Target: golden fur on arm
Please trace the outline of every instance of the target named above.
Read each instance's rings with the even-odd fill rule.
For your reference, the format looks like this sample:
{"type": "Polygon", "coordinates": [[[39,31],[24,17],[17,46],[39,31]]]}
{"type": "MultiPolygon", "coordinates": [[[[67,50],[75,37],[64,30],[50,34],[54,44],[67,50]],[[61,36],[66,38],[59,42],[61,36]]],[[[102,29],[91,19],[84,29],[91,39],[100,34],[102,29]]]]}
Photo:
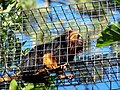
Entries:
{"type": "Polygon", "coordinates": [[[50,53],[46,53],[45,55],[44,53],[43,60],[43,64],[45,64],[47,68],[54,69],[58,67],[57,63],[57,59],[50,53]]]}
{"type": "MultiPolygon", "coordinates": [[[[45,54],[44,54],[43,58],[43,62],[46,66],[46,67],[50,69],[54,69],[61,68],[61,72],[63,69],[66,69],[66,65],[68,64],[59,65],[58,67],[57,62],[57,61],[56,57],[52,54],[51,53],[47,53],[45,54]]],[[[67,78],[71,79],[73,76],[73,74],[69,74],[65,75],[63,73],[59,73],[59,70],[55,73],[59,75],[57,76],[61,79],[67,78]]]]}

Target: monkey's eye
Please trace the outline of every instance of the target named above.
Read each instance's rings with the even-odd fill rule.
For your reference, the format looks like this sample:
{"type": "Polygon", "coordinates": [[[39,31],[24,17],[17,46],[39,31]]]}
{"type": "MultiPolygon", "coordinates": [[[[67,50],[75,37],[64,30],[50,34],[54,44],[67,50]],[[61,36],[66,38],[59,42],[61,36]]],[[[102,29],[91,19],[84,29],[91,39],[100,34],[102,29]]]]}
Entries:
{"type": "Polygon", "coordinates": [[[82,40],[82,38],[79,34],[78,36],[78,39],[81,40],[82,40]]]}

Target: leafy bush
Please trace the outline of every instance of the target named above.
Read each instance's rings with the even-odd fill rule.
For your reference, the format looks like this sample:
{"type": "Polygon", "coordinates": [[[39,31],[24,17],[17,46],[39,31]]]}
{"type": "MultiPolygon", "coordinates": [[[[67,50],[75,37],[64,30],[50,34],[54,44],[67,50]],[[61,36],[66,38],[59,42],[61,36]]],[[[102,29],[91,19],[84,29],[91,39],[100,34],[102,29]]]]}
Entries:
{"type": "MultiPolygon", "coordinates": [[[[116,21],[118,22],[114,22],[107,26],[101,33],[101,34],[97,40],[97,42],[96,46],[98,47],[102,47],[113,43],[113,42],[120,41],[120,21],[116,21]]],[[[117,3],[120,7],[120,0],[115,0],[113,1],[117,2],[117,3]]]]}

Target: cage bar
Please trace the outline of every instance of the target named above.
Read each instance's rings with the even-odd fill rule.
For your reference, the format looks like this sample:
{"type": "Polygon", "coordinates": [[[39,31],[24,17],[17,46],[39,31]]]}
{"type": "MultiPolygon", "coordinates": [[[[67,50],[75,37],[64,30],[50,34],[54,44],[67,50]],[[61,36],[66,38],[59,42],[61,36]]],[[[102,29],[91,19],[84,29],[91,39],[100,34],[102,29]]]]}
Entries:
{"type": "MultiPolygon", "coordinates": [[[[50,72],[49,76],[52,77],[48,80],[52,82],[51,87],[57,87],[58,90],[65,89],[74,88],[75,90],[79,90],[80,87],[83,90],[102,90],[103,85],[105,90],[120,89],[120,61],[119,42],[117,42],[112,45],[107,46],[102,48],[96,48],[96,41],[99,36],[100,32],[108,25],[112,22],[119,21],[120,19],[119,14],[120,16],[120,8],[115,2],[105,1],[93,1],[91,2],[79,3],[75,4],[71,4],[63,6],[62,5],[58,6],[50,7],[39,8],[27,10],[16,11],[1,13],[0,16],[0,29],[8,31],[6,32],[0,33],[0,40],[1,38],[0,47],[0,77],[2,81],[0,84],[0,89],[4,90],[9,88],[10,81],[5,80],[4,77],[9,76],[12,80],[12,77],[20,72],[22,72],[17,80],[19,87],[26,81],[22,77],[25,75],[26,77],[31,76],[34,72],[38,72],[45,77],[42,78],[48,78],[48,72],[44,70],[45,72],[39,71],[45,69],[46,65],[42,58],[47,58],[50,56],[45,56],[45,53],[51,54],[50,59],[57,58],[57,64],[59,67],[55,67],[50,63],[48,71],[50,72]],[[66,34],[71,36],[71,32],[69,30],[75,31],[74,35],[79,35],[80,32],[81,38],[76,38],[82,40],[83,40],[83,45],[79,46],[75,44],[74,49],[75,49],[74,53],[70,53],[71,46],[67,46],[64,44],[70,43],[71,37],[68,38],[68,41],[63,40],[63,37],[66,38],[66,34]],[[60,70],[64,76],[69,74],[73,74],[73,77],[71,79],[67,78],[63,78],[61,79],[57,71],[60,70]],[[80,52],[78,53],[76,48],[82,48],[80,52]],[[73,60],[70,60],[69,56],[74,56],[73,60]],[[19,23],[14,19],[19,17],[19,23]],[[66,63],[65,67],[60,68],[66,63]],[[2,18],[7,17],[7,20],[2,18]],[[9,14],[12,14],[9,18],[9,14]],[[26,72],[28,74],[22,74],[26,72]],[[63,60],[63,56],[64,58],[66,60],[63,60]],[[66,69],[68,70],[62,70],[66,69]],[[41,55],[42,52],[42,57],[41,55]],[[53,79],[54,76],[54,81],[53,79]]],[[[40,82],[40,87],[42,84],[44,88],[46,86],[42,83],[44,82],[40,82]]]]}

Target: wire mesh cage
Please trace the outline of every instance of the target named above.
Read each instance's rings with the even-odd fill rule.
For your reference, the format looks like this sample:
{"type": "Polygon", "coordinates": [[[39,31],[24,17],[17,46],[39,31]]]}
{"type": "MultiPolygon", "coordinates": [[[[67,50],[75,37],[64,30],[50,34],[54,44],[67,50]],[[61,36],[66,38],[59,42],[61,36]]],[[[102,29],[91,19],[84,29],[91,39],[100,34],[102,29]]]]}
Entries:
{"type": "Polygon", "coordinates": [[[59,89],[70,89],[74,88],[78,90],[100,90],[104,88],[106,90],[116,89],[120,89],[120,69],[119,56],[120,58],[119,49],[119,42],[113,44],[102,48],[96,48],[96,41],[100,33],[104,28],[106,26],[115,21],[119,21],[120,17],[119,18],[120,10],[119,12],[120,7],[114,2],[105,1],[93,2],[89,2],[76,4],[71,4],[63,6],[49,7],[40,8],[27,10],[14,11],[7,13],[1,13],[0,16],[1,22],[0,26],[1,30],[0,53],[0,89],[8,89],[11,80],[15,78],[18,82],[19,86],[24,85],[21,83],[42,83],[43,87],[47,83],[52,82],[51,86],[55,86],[59,89]],[[8,19],[4,19],[5,16],[8,19]]]}

